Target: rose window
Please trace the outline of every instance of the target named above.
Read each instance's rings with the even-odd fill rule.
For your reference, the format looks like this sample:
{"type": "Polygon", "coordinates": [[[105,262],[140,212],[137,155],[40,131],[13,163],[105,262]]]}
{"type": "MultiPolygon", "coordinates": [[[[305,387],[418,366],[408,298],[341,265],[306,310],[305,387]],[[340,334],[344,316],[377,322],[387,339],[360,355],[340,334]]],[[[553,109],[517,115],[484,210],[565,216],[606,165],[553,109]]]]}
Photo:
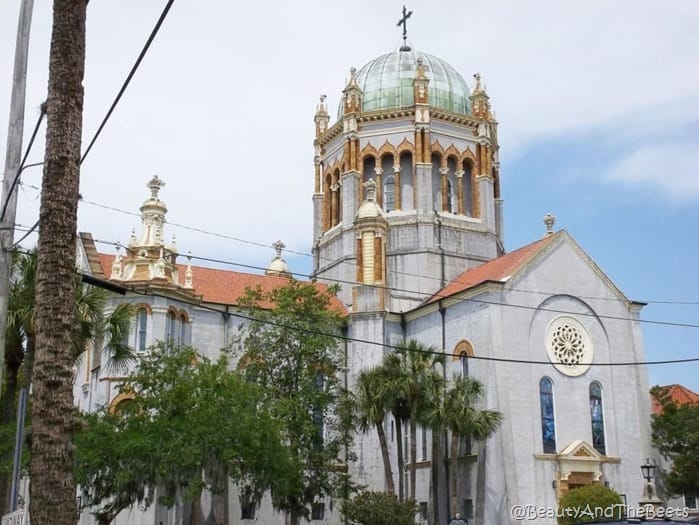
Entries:
{"type": "Polygon", "coordinates": [[[580,376],[588,370],[593,356],[593,347],[592,340],[587,330],[577,319],[567,316],[562,316],[551,320],[546,333],[546,348],[549,359],[558,371],[569,376],[580,376]]]}
{"type": "Polygon", "coordinates": [[[579,364],[584,355],[585,345],[582,336],[575,326],[568,323],[557,326],[553,332],[552,337],[553,352],[559,362],[569,365],[575,365],[579,364]]]}

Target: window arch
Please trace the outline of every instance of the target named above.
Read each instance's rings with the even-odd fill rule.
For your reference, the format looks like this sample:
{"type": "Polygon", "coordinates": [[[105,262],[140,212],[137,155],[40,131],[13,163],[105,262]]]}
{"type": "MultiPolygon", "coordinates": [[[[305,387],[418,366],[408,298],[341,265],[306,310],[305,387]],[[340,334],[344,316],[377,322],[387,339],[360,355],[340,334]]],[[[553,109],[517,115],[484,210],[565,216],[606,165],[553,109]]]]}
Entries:
{"type": "Polygon", "coordinates": [[[592,444],[595,449],[602,454],[606,456],[606,451],[604,426],[602,395],[602,388],[599,382],[594,381],[590,384],[589,391],[590,410],[591,418],[592,444]]]}
{"type": "Polygon", "coordinates": [[[465,340],[462,340],[456,345],[453,356],[453,359],[457,359],[460,361],[461,369],[461,373],[462,377],[466,378],[470,376],[469,365],[469,357],[475,356],[471,343],[465,340]]]}
{"type": "Polygon", "coordinates": [[[146,348],[147,328],[147,323],[148,311],[145,307],[141,307],[137,309],[136,318],[136,326],[135,349],[140,352],[144,352],[146,348]]]}
{"type": "Polygon", "coordinates": [[[135,393],[128,391],[119,393],[110,403],[108,410],[110,414],[119,414],[123,412],[128,406],[134,402],[135,398],[135,393]]]}
{"type": "Polygon", "coordinates": [[[555,425],[554,405],[553,394],[553,384],[551,378],[545,377],[540,380],[539,387],[541,414],[542,440],[544,453],[556,453],[555,425]]]}

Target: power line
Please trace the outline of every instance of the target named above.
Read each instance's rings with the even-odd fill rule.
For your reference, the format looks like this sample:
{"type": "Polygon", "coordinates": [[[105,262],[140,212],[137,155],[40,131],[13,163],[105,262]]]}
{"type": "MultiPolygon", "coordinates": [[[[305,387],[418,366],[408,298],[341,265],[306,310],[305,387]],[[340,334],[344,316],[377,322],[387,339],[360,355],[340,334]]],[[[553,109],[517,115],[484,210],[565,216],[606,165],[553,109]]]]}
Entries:
{"type": "MultiPolygon", "coordinates": [[[[258,247],[271,248],[268,244],[210,231],[200,228],[183,224],[166,221],[168,225],[203,234],[234,241],[258,247]]],[[[132,216],[140,217],[139,213],[88,200],[82,199],[81,203],[132,216]]],[[[660,304],[691,305],[689,306],[699,305],[699,301],[659,300],[644,300],[645,303],[660,304]]],[[[439,278],[431,276],[395,270],[391,272],[396,275],[402,275],[433,280],[440,280],[439,278]]],[[[510,288],[511,291],[548,296],[556,294],[552,292],[528,290],[516,288],[510,288]]],[[[226,261],[211,260],[216,262],[254,269],[265,270],[265,268],[226,261]]],[[[578,298],[621,302],[620,299],[590,296],[578,296],[578,298]]],[[[313,254],[287,249],[284,252],[313,258],[313,254]]],[[[343,284],[358,284],[357,282],[326,278],[322,279],[343,284]]],[[[421,293],[410,290],[393,288],[394,290],[412,293],[421,293]]],[[[311,278],[314,276],[294,272],[295,275],[311,278]]],[[[343,264],[351,265],[356,268],[356,263],[343,261],[343,264]]],[[[430,294],[422,293],[422,295],[431,296],[439,294],[430,294]]],[[[115,244],[106,241],[105,244],[115,244]]]]}
{"type": "MultiPolygon", "coordinates": [[[[264,319],[251,315],[228,310],[224,310],[198,302],[192,301],[179,296],[175,301],[197,308],[242,319],[247,321],[276,326],[310,334],[329,337],[344,341],[371,345],[393,350],[400,350],[400,346],[360,338],[345,336],[341,334],[326,332],[268,319],[264,319]]],[[[585,365],[596,366],[641,366],[675,364],[699,362],[699,357],[679,359],[646,361],[610,362],[585,363],[585,365]]],[[[569,363],[550,361],[468,355],[467,359],[516,364],[556,365],[568,366],[569,363]]],[[[150,296],[162,298],[168,300],[173,300],[173,298],[165,294],[146,289],[140,290],[132,286],[121,285],[112,286],[111,291],[120,288],[116,293],[122,294],[123,290],[141,296],[150,296]]],[[[437,349],[432,346],[419,351],[433,355],[441,355],[461,358],[461,354],[446,351],[446,349],[437,349]]],[[[77,275],[88,277],[87,281],[93,281],[89,284],[100,286],[101,279],[96,280],[91,275],[76,271],[77,275]]],[[[13,250],[26,255],[33,255],[29,251],[23,250],[13,250]]]]}
{"type": "MultiPolygon", "coordinates": [[[[182,299],[176,301],[195,307],[222,314],[227,314],[240,319],[289,329],[309,334],[330,337],[343,341],[366,344],[392,350],[399,350],[401,346],[382,343],[366,339],[355,338],[334,333],[330,333],[308,328],[302,327],[268,319],[263,319],[246,314],[230,311],[225,311],[199,303],[182,299]]],[[[589,363],[590,366],[641,366],[675,364],[695,362],[699,362],[699,357],[693,358],[667,360],[619,362],[607,362],[589,363]]],[[[553,365],[567,365],[567,363],[550,361],[517,359],[482,356],[467,356],[467,359],[479,360],[493,362],[520,364],[553,365]]],[[[127,290],[137,295],[157,297],[167,299],[173,299],[167,295],[151,291],[142,291],[126,286],[127,290]]],[[[458,353],[448,352],[444,349],[427,348],[420,351],[432,355],[460,357],[458,353]]]]}
{"type": "MultiPolygon", "coordinates": [[[[168,0],[168,1],[146,42],[120,89],[116,97],[102,121],[99,127],[79,161],[81,166],[113,112],[134,75],[151,44],[158,32],[174,1],[175,0],[168,0]]],[[[38,219],[33,226],[17,241],[13,243],[13,247],[17,246],[39,227],[40,222],[38,219]]]]}
{"type": "MultiPolygon", "coordinates": [[[[456,297],[385,286],[373,285],[374,287],[392,291],[410,293],[427,297],[436,297],[442,299],[450,298],[456,301],[495,306],[499,306],[552,313],[590,317],[628,322],[636,322],[655,325],[689,328],[699,328],[699,324],[684,323],[631,318],[627,317],[600,314],[589,312],[578,312],[533,306],[509,303],[472,298],[456,297]]],[[[186,256],[196,260],[256,270],[266,270],[266,268],[253,265],[225,260],[187,254],[186,256]]],[[[339,279],[324,278],[323,280],[339,284],[358,285],[358,282],[339,279]]],[[[110,245],[117,247],[123,247],[129,251],[128,247],[116,242],[94,239],[95,243],[110,245]]],[[[312,275],[298,273],[292,275],[312,279],[312,275]]]]}
{"type": "Polygon", "coordinates": [[[134,75],[160,28],[172,5],[175,0],[168,0],[168,1],[141,51],[113,102],[95,134],[81,157],[80,164],[82,164],[92,148],[122,96],[134,75]]]}

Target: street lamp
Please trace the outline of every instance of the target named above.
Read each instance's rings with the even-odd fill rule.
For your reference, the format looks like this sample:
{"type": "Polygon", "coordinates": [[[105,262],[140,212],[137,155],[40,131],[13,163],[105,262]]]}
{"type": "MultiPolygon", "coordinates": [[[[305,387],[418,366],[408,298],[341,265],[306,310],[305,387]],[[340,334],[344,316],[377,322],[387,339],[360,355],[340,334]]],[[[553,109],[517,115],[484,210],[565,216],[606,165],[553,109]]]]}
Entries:
{"type": "Polygon", "coordinates": [[[651,458],[647,458],[645,464],[641,466],[641,469],[643,474],[643,478],[649,483],[651,482],[654,476],[654,472],[656,468],[655,461],[651,462],[651,458]]]}

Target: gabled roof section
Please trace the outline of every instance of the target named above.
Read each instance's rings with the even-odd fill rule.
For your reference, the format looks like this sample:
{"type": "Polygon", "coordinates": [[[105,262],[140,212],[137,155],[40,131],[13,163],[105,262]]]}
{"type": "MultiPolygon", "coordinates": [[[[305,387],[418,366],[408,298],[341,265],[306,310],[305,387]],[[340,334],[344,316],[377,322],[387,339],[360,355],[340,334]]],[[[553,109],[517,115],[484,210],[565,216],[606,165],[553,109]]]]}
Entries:
{"type": "Polygon", "coordinates": [[[91,275],[101,278],[105,277],[99,257],[92,234],[85,232],[80,232],[79,237],[85,252],[86,253],[91,275]]]}
{"type": "Polygon", "coordinates": [[[453,280],[427,300],[426,303],[431,303],[487,282],[503,282],[516,273],[525,266],[555,240],[561,236],[563,232],[559,231],[493,260],[466,271],[453,280]]]}
{"type": "MultiPolygon", "coordinates": [[[[197,296],[201,296],[203,302],[232,306],[237,306],[241,297],[245,294],[247,288],[255,288],[259,286],[263,292],[268,292],[287,283],[289,278],[273,275],[264,275],[245,273],[221,269],[217,269],[198,266],[191,266],[193,278],[193,287],[197,296]]],[[[107,276],[111,275],[111,267],[115,257],[114,255],[99,253],[98,255],[103,273],[107,276]]],[[[347,310],[337,297],[333,296],[330,303],[332,309],[343,315],[347,315],[347,310]]],[[[315,287],[324,292],[329,289],[324,283],[313,283],[315,287]]],[[[187,265],[177,264],[180,275],[184,275],[187,265]]],[[[263,304],[261,308],[273,308],[271,303],[263,304]]]]}
{"type": "Polygon", "coordinates": [[[429,304],[488,282],[495,282],[504,283],[527,267],[544,252],[548,251],[551,246],[565,242],[571,246],[599,278],[603,280],[619,299],[628,305],[642,306],[646,304],[629,300],[601,269],[585,252],[564,229],[546,236],[541,239],[498,258],[466,271],[433,295],[425,304],[429,304]]]}
{"type": "MultiPolygon", "coordinates": [[[[674,384],[658,387],[662,396],[666,396],[668,402],[670,401],[679,406],[687,404],[699,404],[699,394],[696,393],[680,384],[674,384]]],[[[653,413],[659,415],[663,413],[663,405],[657,396],[652,395],[652,407],[653,413]]]]}

